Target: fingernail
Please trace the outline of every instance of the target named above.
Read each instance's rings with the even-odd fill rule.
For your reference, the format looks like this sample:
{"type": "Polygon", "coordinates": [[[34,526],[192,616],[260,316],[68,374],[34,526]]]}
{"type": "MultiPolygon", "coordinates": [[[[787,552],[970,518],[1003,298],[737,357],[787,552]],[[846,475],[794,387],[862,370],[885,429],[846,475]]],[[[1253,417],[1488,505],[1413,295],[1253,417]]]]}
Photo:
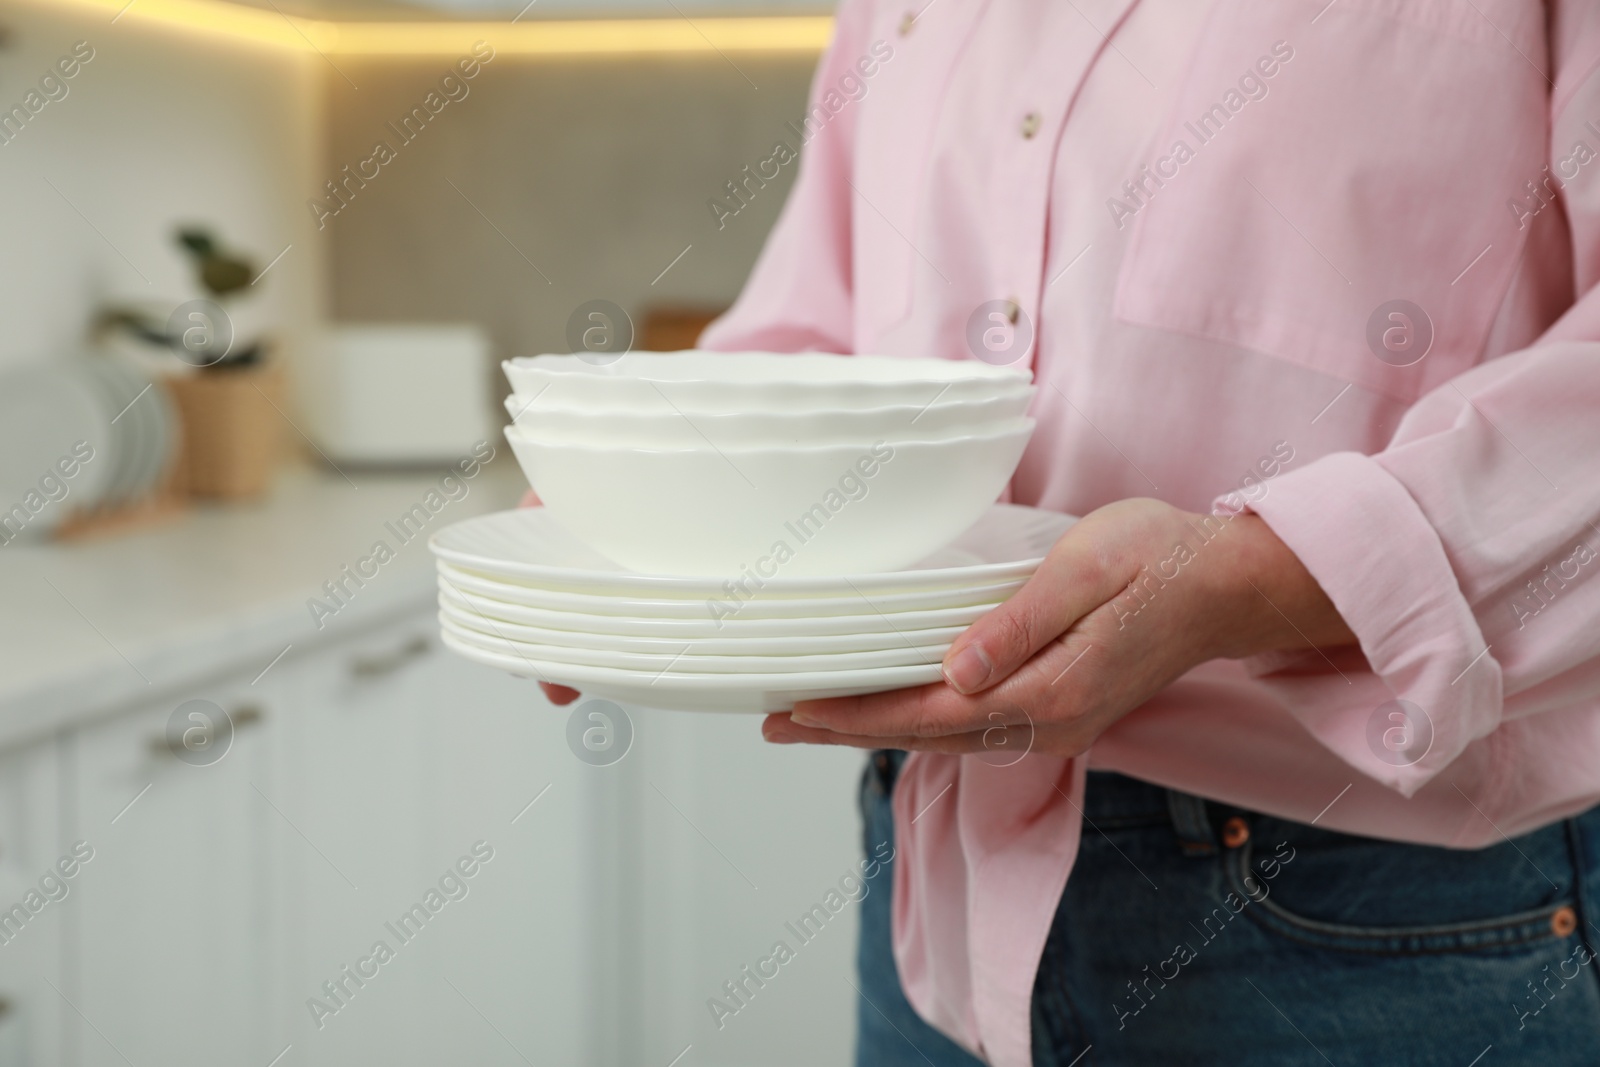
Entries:
{"type": "Polygon", "coordinates": [[[974,642],[962,649],[944,668],[944,674],[948,683],[960,693],[968,694],[982,687],[992,673],[993,665],[978,643],[974,642]]]}
{"type": "Polygon", "coordinates": [[[764,739],[769,743],[787,745],[797,743],[797,739],[792,736],[776,730],[769,730],[764,733],[764,739]]]}
{"type": "Polygon", "coordinates": [[[797,710],[790,713],[790,721],[798,725],[808,727],[816,727],[822,725],[807,713],[797,710]]]}

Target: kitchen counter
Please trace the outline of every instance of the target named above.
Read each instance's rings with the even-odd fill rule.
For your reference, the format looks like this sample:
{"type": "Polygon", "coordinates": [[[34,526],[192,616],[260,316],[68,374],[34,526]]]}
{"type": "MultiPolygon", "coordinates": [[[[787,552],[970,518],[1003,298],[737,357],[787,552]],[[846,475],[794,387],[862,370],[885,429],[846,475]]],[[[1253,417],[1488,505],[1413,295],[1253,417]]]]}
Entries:
{"type": "Polygon", "coordinates": [[[433,561],[425,542],[431,533],[454,521],[514,505],[526,485],[507,451],[450,498],[440,491],[440,473],[395,473],[286,469],[269,498],[248,504],[198,505],[174,521],[133,533],[78,543],[6,544],[0,549],[0,748],[233,672],[253,678],[288,658],[424,606],[435,596],[433,561]],[[393,552],[381,565],[371,560],[379,540],[393,552]],[[341,581],[346,592],[331,598],[324,584],[341,581]],[[372,575],[356,582],[344,569],[372,575]],[[326,606],[314,614],[312,597],[326,606]]]}

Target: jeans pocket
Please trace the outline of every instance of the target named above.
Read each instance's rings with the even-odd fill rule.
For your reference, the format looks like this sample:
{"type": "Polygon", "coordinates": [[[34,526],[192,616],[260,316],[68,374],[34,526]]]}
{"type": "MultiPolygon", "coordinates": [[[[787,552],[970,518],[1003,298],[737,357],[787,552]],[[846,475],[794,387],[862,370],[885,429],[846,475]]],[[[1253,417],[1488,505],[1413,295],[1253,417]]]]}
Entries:
{"type": "Polygon", "coordinates": [[[1501,847],[1470,852],[1396,843],[1312,830],[1276,846],[1271,857],[1261,858],[1253,842],[1272,838],[1256,834],[1223,856],[1228,887],[1251,904],[1243,909],[1267,933],[1305,945],[1334,951],[1399,956],[1493,951],[1572,936],[1578,921],[1573,871],[1561,824],[1501,847]]]}

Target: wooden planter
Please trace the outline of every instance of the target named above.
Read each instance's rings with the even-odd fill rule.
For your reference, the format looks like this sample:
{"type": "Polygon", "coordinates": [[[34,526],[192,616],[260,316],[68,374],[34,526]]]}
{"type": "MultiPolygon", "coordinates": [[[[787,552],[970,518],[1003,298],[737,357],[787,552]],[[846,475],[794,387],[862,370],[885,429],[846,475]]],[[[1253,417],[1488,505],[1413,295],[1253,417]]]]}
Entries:
{"type": "Polygon", "coordinates": [[[284,382],[281,368],[269,362],[266,366],[202,372],[166,381],[181,415],[183,442],[175,480],[181,491],[192,497],[238,500],[261,496],[268,488],[280,455],[283,425],[284,382]]]}

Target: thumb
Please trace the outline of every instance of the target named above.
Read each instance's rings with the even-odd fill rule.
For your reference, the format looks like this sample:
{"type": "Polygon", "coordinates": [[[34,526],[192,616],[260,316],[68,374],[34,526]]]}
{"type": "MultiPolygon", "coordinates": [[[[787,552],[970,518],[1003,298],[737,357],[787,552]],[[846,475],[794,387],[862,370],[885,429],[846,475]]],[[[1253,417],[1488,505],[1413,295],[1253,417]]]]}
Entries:
{"type": "Polygon", "coordinates": [[[1123,585],[1102,562],[1089,536],[1075,536],[1076,526],[1061,537],[1034,575],[1008,600],[977,620],[955,641],[943,660],[943,675],[950,686],[963,695],[979,692],[1002,682],[1087,613],[1117,594],[1123,585]]]}

